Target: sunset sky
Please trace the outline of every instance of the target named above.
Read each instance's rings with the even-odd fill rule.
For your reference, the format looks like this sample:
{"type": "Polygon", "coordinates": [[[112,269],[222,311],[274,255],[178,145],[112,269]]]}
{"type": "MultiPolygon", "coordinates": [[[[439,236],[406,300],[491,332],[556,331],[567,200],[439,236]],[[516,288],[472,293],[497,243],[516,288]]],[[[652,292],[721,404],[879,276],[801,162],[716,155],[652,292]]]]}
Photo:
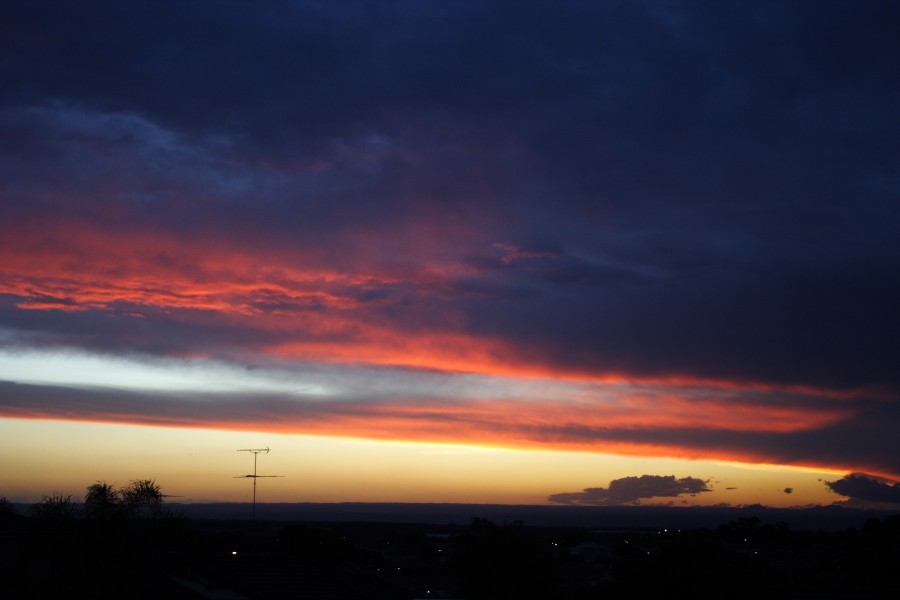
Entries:
{"type": "Polygon", "coordinates": [[[250,501],[253,456],[238,449],[271,447],[259,460],[259,489],[260,501],[487,502],[518,504],[900,504],[900,78],[900,6],[891,2],[554,2],[22,1],[0,5],[0,496],[28,503],[56,491],[80,497],[89,483],[151,478],[183,501],[250,501]]]}

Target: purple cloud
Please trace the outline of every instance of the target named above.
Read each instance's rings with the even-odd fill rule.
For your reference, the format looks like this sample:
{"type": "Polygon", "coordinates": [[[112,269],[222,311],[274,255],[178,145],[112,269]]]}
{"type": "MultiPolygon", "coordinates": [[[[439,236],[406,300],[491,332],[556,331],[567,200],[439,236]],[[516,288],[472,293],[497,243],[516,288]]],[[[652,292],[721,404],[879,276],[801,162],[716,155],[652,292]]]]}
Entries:
{"type": "Polygon", "coordinates": [[[861,473],[847,474],[839,480],[825,482],[826,486],[836,493],[850,498],[874,502],[900,503],[900,483],[890,483],[880,478],[861,473]]]}
{"type": "Polygon", "coordinates": [[[608,505],[634,504],[643,499],[662,497],[676,497],[687,494],[692,495],[711,491],[707,481],[692,477],[687,477],[676,479],[674,475],[665,476],[651,475],[643,475],[639,477],[632,476],[611,481],[608,488],[586,488],[582,492],[560,493],[549,496],[548,500],[553,503],[603,506],[608,505]]]}

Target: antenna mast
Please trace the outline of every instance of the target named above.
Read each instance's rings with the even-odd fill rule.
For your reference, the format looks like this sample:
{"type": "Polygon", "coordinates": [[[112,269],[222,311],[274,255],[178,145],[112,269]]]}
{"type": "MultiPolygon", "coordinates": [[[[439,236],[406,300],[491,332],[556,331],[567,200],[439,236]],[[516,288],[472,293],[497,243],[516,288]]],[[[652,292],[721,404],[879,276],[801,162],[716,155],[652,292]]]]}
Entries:
{"type": "Polygon", "coordinates": [[[247,449],[238,449],[239,452],[251,452],[254,456],[254,470],[252,475],[235,476],[234,478],[253,478],[253,492],[252,515],[252,519],[255,520],[256,488],[256,480],[261,477],[285,477],[278,475],[257,475],[257,457],[259,453],[269,453],[271,449],[267,448],[247,449]]]}

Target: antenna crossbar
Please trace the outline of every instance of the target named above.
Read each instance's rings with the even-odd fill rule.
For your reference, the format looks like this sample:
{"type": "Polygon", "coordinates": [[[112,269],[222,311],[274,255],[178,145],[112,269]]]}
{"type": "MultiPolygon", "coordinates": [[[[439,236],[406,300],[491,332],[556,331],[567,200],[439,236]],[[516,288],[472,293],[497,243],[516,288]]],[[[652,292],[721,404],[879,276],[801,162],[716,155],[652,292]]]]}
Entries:
{"type": "Polygon", "coordinates": [[[235,476],[234,478],[253,478],[253,492],[252,515],[252,519],[255,520],[256,488],[256,479],[264,477],[268,478],[279,477],[285,477],[281,475],[257,475],[257,456],[261,453],[269,453],[271,448],[267,447],[265,448],[254,448],[238,449],[237,452],[251,452],[254,456],[254,471],[252,475],[235,476]]]}

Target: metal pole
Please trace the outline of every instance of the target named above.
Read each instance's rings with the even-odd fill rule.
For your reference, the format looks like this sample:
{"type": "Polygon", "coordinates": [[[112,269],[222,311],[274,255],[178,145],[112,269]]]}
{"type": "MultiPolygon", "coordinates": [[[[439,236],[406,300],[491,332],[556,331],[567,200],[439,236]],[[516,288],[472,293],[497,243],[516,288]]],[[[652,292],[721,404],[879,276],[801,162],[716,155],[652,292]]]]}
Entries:
{"type": "Polygon", "coordinates": [[[252,475],[238,476],[234,478],[252,478],[253,480],[252,520],[255,520],[256,489],[257,483],[257,479],[260,477],[284,477],[279,475],[257,475],[257,455],[261,452],[265,452],[267,453],[271,450],[267,447],[265,448],[249,449],[240,449],[236,451],[252,452],[254,456],[254,470],[252,475]]]}

